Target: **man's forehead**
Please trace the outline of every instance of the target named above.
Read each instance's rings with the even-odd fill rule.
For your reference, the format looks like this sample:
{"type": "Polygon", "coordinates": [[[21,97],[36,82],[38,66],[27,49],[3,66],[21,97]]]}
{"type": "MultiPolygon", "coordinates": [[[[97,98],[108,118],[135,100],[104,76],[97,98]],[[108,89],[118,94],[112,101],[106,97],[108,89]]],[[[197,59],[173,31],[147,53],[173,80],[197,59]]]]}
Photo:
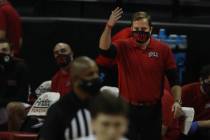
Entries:
{"type": "Polygon", "coordinates": [[[56,44],[56,46],[54,48],[54,50],[67,49],[71,50],[70,46],[68,44],[64,43],[60,43],[56,44]]]}
{"type": "Polygon", "coordinates": [[[136,27],[148,27],[149,25],[148,20],[145,18],[141,19],[138,20],[134,21],[133,22],[133,26],[136,27]]]}

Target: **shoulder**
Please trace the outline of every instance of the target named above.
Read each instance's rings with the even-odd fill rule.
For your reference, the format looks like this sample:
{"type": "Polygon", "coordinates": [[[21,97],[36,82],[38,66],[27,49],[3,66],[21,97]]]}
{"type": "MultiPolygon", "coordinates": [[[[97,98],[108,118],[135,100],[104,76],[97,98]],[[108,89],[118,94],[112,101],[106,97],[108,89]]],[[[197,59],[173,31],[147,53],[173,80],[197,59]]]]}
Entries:
{"type": "Polygon", "coordinates": [[[16,67],[20,69],[27,69],[27,67],[26,63],[24,59],[17,58],[13,57],[15,58],[12,58],[12,60],[16,67]]]}
{"type": "Polygon", "coordinates": [[[60,99],[57,103],[59,107],[63,112],[68,113],[73,113],[74,111],[79,109],[79,107],[77,101],[76,102],[74,95],[75,97],[74,93],[69,93],[67,94],[60,98],[60,99]],[[66,111],[68,112],[65,112],[66,111]]]}
{"type": "Polygon", "coordinates": [[[198,90],[199,92],[200,90],[199,91],[200,87],[200,83],[199,82],[195,82],[195,83],[188,84],[183,86],[182,88],[182,92],[183,96],[185,94],[196,94],[198,90]]]}
{"type": "Polygon", "coordinates": [[[129,45],[131,42],[131,38],[127,38],[125,39],[119,39],[115,41],[112,42],[113,45],[121,47],[119,46],[122,46],[129,45]]]}
{"type": "Polygon", "coordinates": [[[164,51],[168,51],[172,49],[165,43],[161,41],[157,40],[153,38],[151,38],[151,43],[153,48],[154,47],[158,49],[164,51]]]}
{"type": "Polygon", "coordinates": [[[52,78],[52,82],[55,82],[60,75],[61,74],[61,70],[58,70],[53,76],[52,78]]]}
{"type": "Polygon", "coordinates": [[[193,83],[187,84],[182,87],[183,90],[187,90],[186,89],[190,90],[197,89],[200,85],[200,83],[199,82],[195,82],[193,83]]]}

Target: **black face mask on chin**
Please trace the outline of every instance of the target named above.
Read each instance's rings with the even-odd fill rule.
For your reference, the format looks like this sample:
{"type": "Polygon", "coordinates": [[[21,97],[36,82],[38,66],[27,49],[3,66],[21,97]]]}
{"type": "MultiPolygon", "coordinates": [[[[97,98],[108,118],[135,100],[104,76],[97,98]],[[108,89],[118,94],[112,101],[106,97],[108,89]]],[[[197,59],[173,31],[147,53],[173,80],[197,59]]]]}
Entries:
{"type": "Polygon", "coordinates": [[[65,67],[71,63],[72,59],[73,59],[71,55],[67,54],[68,55],[61,54],[60,55],[56,57],[56,62],[58,66],[62,68],[65,67]]]}
{"type": "Polygon", "coordinates": [[[99,78],[94,78],[96,79],[88,80],[84,80],[84,79],[80,81],[79,85],[80,89],[81,89],[87,93],[92,96],[94,96],[98,95],[102,86],[102,82],[103,83],[101,79],[99,78]]]}

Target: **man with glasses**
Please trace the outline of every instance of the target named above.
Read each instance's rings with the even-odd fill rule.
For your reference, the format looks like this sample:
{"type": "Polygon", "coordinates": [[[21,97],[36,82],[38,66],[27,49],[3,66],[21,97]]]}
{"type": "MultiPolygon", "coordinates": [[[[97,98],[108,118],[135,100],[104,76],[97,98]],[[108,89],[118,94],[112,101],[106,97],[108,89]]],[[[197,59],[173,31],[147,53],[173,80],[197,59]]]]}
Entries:
{"type": "Polygon", "coordinates": [[[210,65],[208,65],[203,67],[200,73],[200,82],[193,83],[183,86],[182,91],[182,98],[183,106],[189,107],[193,107],[195,110],[195,115],[194,120],[191,126],[191,128],[186,139],[195,140],[209,140],[210,138],[210,65]]]}
{"type": "Polygon", "coordinates": [[[65,43],[57,43],[54,48],[53,51],[54,57],[59,68],[60,68],[53,77],[52,80],[51,90],[54,92],[59,92],[61,95],[62,96],[70,92],[71,90],[70,76],[69,72],[68,72],[70,68],[70,63],[72,62],[73,58],[73,52],[70,46],[71,45],[69,45],[65,43]]]}

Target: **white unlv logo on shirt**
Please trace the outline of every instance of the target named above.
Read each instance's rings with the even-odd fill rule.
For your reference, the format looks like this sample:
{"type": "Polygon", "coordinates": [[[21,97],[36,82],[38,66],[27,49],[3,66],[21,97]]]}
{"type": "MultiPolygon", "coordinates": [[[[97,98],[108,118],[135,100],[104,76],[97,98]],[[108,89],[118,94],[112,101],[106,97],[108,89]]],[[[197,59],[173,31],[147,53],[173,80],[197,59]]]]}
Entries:
{"type": "Polygon", "coordinates": [[[151,57],[158,58],[159,57],[159,53],[157,52],[149,52],[148,55],[148,57],[153,58],[151,57]]]}

